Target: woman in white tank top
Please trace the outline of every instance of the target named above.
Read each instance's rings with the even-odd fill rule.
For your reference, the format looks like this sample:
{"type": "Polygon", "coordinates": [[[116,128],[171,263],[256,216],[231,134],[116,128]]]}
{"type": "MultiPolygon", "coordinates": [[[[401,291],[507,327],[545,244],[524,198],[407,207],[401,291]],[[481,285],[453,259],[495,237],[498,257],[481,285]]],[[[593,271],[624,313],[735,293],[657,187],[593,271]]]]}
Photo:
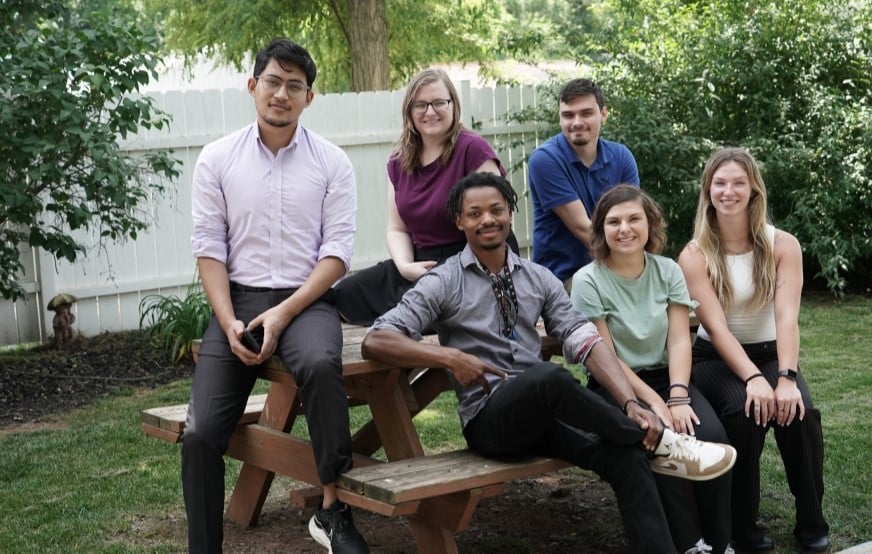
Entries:
{"type": "Polygon", "coordinates": [[[794,535],[802,552],[824,552],[829,548],[828,527],[821,508],[823,492],[823,443],[819,411],[813,407],[808,388],[798,369],[799,341],[798,318],[803,280],[801,247],[795,237],[768,224],[766,189],[755,159],[742,148],[724,148],[712,154],[703,172],[693,239],[680,254],[679,263],[685,275],[691,297],[699,303],[696,313],[701,324],[693,351],[693,380],[718,413],[738,456],[732,479],[733,540],[737,551],[764,552],[774,549],[774,543],[757,525],[760,495],[759,459],[768,429],[772,426],[797,505],[794,535]]]}

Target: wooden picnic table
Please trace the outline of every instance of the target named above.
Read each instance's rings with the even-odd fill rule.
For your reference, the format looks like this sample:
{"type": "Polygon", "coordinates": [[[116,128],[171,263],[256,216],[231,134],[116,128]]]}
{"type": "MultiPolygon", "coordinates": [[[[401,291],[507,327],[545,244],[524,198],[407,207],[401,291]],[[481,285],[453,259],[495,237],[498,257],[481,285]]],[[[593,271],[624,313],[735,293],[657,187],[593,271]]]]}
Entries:
{"type": "MultiPolygon", "coordinates": [[[[317,500],[320,487],[313,451],[308,440],[289,434],[300,411],[301,399],[297,385],[278,358],[274,357],[257,369],[260,377],[271,382],[266,397],[251,397],[247,410],[231,439],[227,455],[243,462],[226,511],[227,518],[245,527],[256,524],[275,474],[285,475],[314,487],[305,491],[292,493],[292,499],[299,504],[310,505],[317,500]]],[[[366,328],[344,325],[343,374],[350,405],[367,405],[373,418],[352,435],[354,465],[356,469],[385,463],[372,457],[380,447],[389,462],[425,457],[425,453],[412,419],[440,394],[452,389],[445,369],[408,369],[363,359],[360,347],[366,328]]],[[[340,488],[340,498],[355,506],[391,516],[404,515],[408,518],[420,552],[456,552],[453,533],[446,531],[446,518],[452,508],[457,512],[451,529],[463,529],[479,500],[473,498],[464,506],[451,506],[444,497],[418,500],[392,506],[340,488]]],[[[185,414],[184,405],[144,410],[142,416],[144,432],[171,442],[180,440],[185,414]]],[[[549,462],[536,461],[536,465],[517,463],[518,475],[566,466],[562,461],[549,462]]],[[[552,355],[560,355],[560,344],[546,335],[543,339],[543,354],[547,360],[552,355]]],[[[488,487],[476,487],[478,498],[497,494],[503,489],[492,484],[488,487]]],[[[195,358],[200,344],[194,343],[195,358]]],[[[424,339],[436,342],[435,335],[424,339]]]]}

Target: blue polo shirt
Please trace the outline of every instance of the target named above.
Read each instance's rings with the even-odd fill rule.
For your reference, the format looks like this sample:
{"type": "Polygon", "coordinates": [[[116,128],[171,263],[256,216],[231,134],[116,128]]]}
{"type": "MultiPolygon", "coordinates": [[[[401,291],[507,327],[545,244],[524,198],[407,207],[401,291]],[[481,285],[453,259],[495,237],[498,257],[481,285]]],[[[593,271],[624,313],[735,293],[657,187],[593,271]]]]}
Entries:
{"type": "Polygon", "coordinates": [[[596,161],[589,168],[582,163],[563,134],[559,133],[540,145],[531,155],[528,162],[528,175],[534,210],[533,260],[549,269],[562,281],[567,281],[579,268],[591,261],[588,251],[566,227],[554,211],[555,207],[580,199],[590,217],[598,200],[608,189],[623,183],[640,186],[637,164],[630,150],[622,144],[598,138],[596,161]]]}

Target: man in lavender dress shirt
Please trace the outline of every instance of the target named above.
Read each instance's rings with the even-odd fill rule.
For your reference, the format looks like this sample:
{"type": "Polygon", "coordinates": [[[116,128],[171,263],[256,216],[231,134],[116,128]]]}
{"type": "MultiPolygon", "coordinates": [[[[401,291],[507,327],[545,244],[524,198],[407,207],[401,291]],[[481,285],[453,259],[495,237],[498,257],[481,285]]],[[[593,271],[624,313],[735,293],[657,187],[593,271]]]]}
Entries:
{"type": "Polygon", "coordinates": [[[351,259],[356,210],[356,186],[351,162],[341,149],[298,124],[301,113],[313,101],[314,62],[306,50],[288,39],[276,39],[256,57],[253,75],[246,84],[257,110],[256,122],[204,147],[194,170],[192,202],[193,226],[192,248],[213,315],[203,340],[194,376],[185,430],[182,439],[182,481],[188,521],[189,552],[221,552],[223,539],[224,453],[256,379],[247,366],[257,366],[276,353],[284,362],[300,388],[319,477],[323,485],[323,499],[308,527],[314,539],[333,553],[370,551],[354,526],[349,507],[337,500],[335,478],[352,467],[348,412],[341,367],[342,336],[339,318],[327,295],[331,287],[347,270],[351,259]],[[258,337],[259,351],[243,342],[244,329],[258,337]]]}

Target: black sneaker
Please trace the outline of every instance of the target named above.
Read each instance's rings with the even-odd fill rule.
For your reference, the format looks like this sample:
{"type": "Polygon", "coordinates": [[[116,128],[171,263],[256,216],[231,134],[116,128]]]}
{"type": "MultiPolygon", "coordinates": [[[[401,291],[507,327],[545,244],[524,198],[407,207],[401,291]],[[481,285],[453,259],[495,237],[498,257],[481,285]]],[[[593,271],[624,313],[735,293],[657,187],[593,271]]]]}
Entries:
{"type": "Polygon", "coordinates": [[[336,501],[329,509],[317,508],[309,523],[309,532],[313,539],[328,550],[329,554],[369,554],[369,547],[354,526],[351,509],[341,501],[336,501]]]}

